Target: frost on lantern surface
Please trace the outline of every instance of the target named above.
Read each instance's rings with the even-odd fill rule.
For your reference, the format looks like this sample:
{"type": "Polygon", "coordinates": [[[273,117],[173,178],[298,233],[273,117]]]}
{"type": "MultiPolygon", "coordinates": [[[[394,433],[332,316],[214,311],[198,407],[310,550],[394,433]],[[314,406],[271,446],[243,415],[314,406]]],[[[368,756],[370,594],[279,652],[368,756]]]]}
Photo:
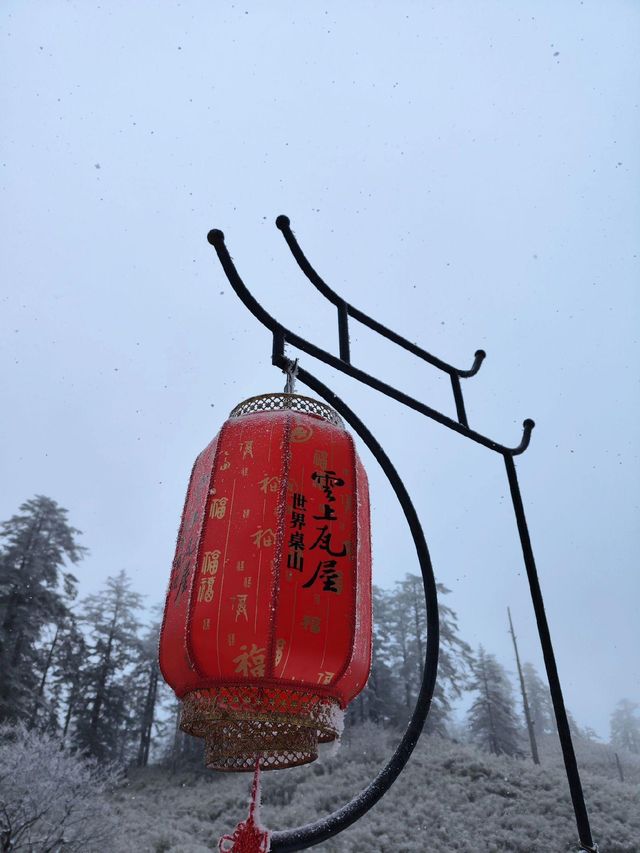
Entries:
{"type": "Polygon", "coordinates": [[[160,671],[182,701],[181,728],[205,740],[207,766],[228,770],[253,770],[257,757],[264,769],[292,766],[316,759],[318,742],[332,742],[340,733],[343,709],[364,687],[369,673],[371,649],[371,559],[367,478],[351,438],[336,413],[321,402],[293,394],[275,394],[249,399],[235,408],[217,436],[197,458],[189,482],[168,591],[160,643],[160,671]]]}

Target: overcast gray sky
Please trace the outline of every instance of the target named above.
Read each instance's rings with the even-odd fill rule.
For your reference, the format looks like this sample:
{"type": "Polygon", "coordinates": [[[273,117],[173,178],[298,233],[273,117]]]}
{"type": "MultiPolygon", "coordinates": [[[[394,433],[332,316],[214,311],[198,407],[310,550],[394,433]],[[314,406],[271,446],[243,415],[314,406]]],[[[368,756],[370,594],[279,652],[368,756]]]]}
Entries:
{"type": "MultiPolygon", "coordinates": [[[[94,591],[123,567],[152,604],[163,598],[190,465],[237,401],[284,385],[270,362],[270,339],[232,293],[205,238],[210,227],[222,227],[242,275],[264,305],[284,323],[324,346],[336,348],[335,315],[299,274],[272,220],[284,211],[317,269],[351,302],[457,366],[470,366],[476,348],[488,350],[480,375],[463,383],[471,425],[500,442],[518,444],[523,417],[536,419],[532,445],[517,463],[567,702],[579,722],[606,736],[612,706],[623,696],[640,701],[638,542],[638,331],[640,7],[636,2],[385,2],[261,2],[4,2],[0,33],[4,274],[0,314],[2,390],[0,518],[7,518],[33,493],[47,494],[67,508],[91,553],[78,570],[82,592],[94,591]]],[[[501,457],[343,378],[305,356],[301,362],[338,390],[373,429],[407,481],[421,516],[439,580],[449,586],[464,638],[491,650],[513,671],[505,608],[511,606],[524,658],[542,666],[501,457]]],[[[455,410],[446,378],[353,327],[353,361],[450,414],[455,410]]],[[[372,483],[375,582],[388,587],[417,566],[398,507],[367,453],[362,453],[372,483]]]]}

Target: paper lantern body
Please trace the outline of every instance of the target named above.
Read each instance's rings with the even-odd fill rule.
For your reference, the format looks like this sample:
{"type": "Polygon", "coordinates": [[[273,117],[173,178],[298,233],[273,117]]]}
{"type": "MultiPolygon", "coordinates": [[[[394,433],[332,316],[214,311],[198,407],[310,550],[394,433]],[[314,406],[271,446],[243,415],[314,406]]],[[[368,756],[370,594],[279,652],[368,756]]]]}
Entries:
{"type": "Polygon", "coordinates": [[[368,487],[365,473],[350,437],[336,413],[322,403],[296,395],[277,394],[251,399],[235,408],[217,436],[195,461],[184,508],[167,598],[160,643],[160,670],[183,703],[181,728],[206,740],[206,764],[217,769],[252,770],[258,757],[264,769],[302,764],[317,757],[317,743],[334,739],[340,734],[342,709],[364,688],[369,673],[371,650],[371,564],[368,487]]]}

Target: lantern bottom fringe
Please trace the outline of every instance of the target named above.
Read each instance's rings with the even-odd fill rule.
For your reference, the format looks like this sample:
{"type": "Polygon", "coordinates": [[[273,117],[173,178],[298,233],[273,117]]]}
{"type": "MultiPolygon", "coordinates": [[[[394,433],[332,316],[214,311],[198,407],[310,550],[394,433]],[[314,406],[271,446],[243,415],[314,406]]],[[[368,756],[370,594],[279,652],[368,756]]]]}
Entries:
{"type": "Polygon", "coordinates": [[[316,759],[318,754],[318,743],[328,743],[338,738],[341,734],[343,713],[336,699],[305,691],[286,688],[249,685],[233,686],[226,685],[189,692],[182,698],[181,729],[191,735],[205,739],[205,763],[210,769],[230,771],[253,771],[258,760],[261,770],[281,769],[308,763],[316,759]]]}

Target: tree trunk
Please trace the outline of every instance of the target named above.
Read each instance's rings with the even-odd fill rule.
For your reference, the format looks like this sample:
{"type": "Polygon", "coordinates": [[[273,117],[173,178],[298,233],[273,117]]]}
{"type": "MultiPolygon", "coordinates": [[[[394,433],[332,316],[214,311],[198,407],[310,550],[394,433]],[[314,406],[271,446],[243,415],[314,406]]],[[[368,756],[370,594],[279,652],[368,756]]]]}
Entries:
{"type": "Polygon", "coordinates": [[[137,764],[140,767],[147,767],[150,748],[151,738],[157,694],[158,676],[158,669],[154,663],[151,670],[150,675],[142,718],[141,730],[137,764]]]}
{"type": "Polygon", "coordinates": [[[177,767],[180,737],[181,732],[180,727],[181,708],[178,702],[176,710],[176,715],[173,746],[172,753],[171,770],[172,774],[175,774],[177,767]]]}
{"type": "Polygon", "coordinates": [[[48,654],[41,680],[34,704],[32,713],[29,724],[29,728],[33,728],[36,722],[37,714],[42,696],[44,692],[45,683],[52,660],[54,651],[57,641],[60,628],[56,627],[55,634],[50,648],[48,654]]]}
{"type": "Polygon", "coordinates": [[[153,686],[150,704],[149,723],[147,739],[145,747],[144,760],[144,766],[147,766],[149,757],[150,746],[152,739],[152,733],[155,714],[155,707],[157,699],[157,692],[159,676],[159,671],[156,665],[154,668],[153,681],[153,686]]]}
{"type": "Polygon", "coordinates": [[[64,747],[69,726],[76,698],[79,677],[76,676],[72,683],[65,719],[62,735],[62,747],[64,747]]]}
{"type": "Polygon", "coordinates": [[[23,633],[22,631],[18,631],[17,634],[13,652],[11,662],[11,668],[15,670],[19,663],[21,651],[22,651],[23,633]]]}
{"type": "Polygon", "coordinates": [[[522,696],[524,714],[530,742],[532,757],[535,764],[539,765],[540,763],[533,723],[531,717],[525,685],[524,678],[521,666],[517,644],[509,607],[507,608],[509,621],[510,631],[513,642],[521,690],[522,696]]]}
{"type": "Polygon", "coordinates": [[[489,690],[486,674],[485,662],[482,659],[482,674],[485,691],[485,697],[490,727],[490,736],[489,741],[490,751],[494,754],[499,755],[497,733],[495,727],[491,697],[489,690]]]}
{"type": "Polygon", "coordinates": [[[111,655],[117,620],[119,613],[119,600],[117,600],[112,621],[110,628],[106,651],[104,655],[97,686],[92,709],[90,725],[90,730],[94,739],[97,739],[97,734],[101,709],[104,698],[104,693],[109,670],[111,662],[111,655]]]}

